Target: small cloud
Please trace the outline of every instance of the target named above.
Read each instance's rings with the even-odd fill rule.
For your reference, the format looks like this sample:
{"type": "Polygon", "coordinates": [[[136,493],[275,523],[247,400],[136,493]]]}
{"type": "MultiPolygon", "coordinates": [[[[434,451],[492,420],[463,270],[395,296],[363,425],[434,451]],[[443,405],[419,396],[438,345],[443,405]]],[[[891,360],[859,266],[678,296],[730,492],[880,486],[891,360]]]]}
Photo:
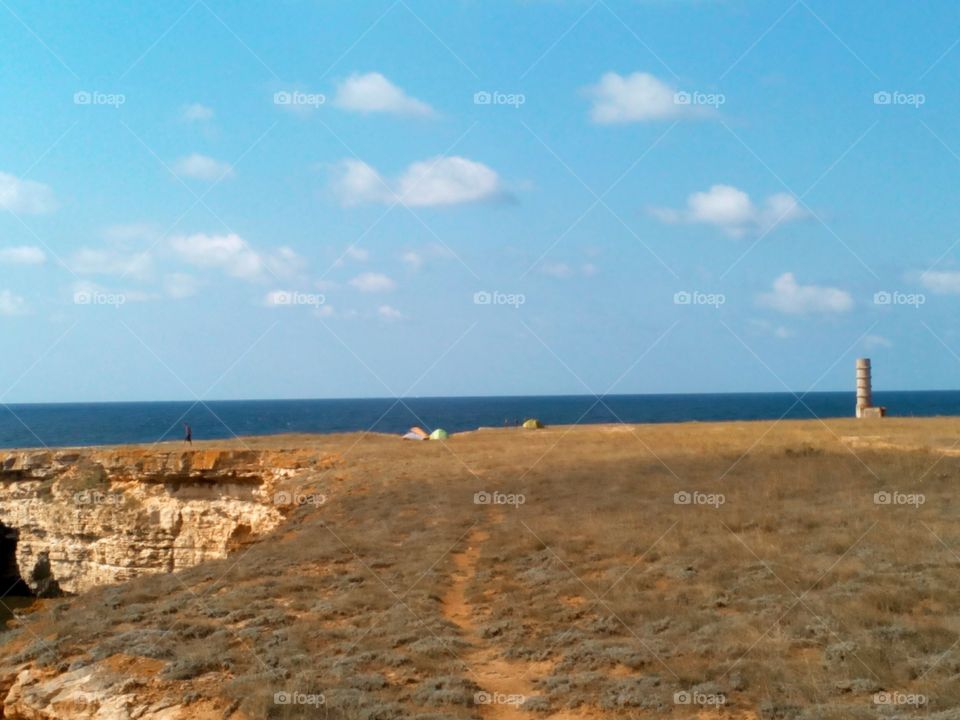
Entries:
{"type": "Polygon", "coordinates": [[[367,262],[370,258],[370,253],[368,250],[351,245],[344,251],[344,256],[352,260],[359,262],[367,262]]]}
{"type": "Polygon", "coordinates": [[[429,116],[434,114],[434,110],[427,104],[408,95],[401,89],[388,80],[385,76],[376,71],[364,74],[353,74],[338,85],[334,105],[344,109],[364,113],[389,113],[403,115],[429,116]]]}
{"type": "Polygon", "coordinates": [[[438,156],[427,160],[411,163],[396,181],[388,181],[373,167],[359,160],[349,159],[340,163],[338,177],[334,180],[333,189],[343,205],[350,206],[373,203],[390,204],[398,202],[413,207],[443,206],[482,201],[504,195],[500,179],[496,172],[484,164],[456,156],[438,156]]]}
{"type": "Polygon", "coordinates": [[[421,268],[423,264],[423,258],[419,253],[412,251],[408,251],[401,256],[401,260],[409,267],[414,270],[417,270],[421,268]]]}
{"type": "Polygon", "coordinates": [[[541,273],[559,279],[565,279],[570,277],[573,273],[572,269],[565,263],[549,263],[541,266],[540,269],[541,273]]]}
{"type": "Polygon", "coordinates": [[[863,344],[866,350],[871,350],[893,347],[893,343],[886,337],[878,335],[868,335],[863,338],[863,344]]]}
{"type": "Polygon", "coordinates": [[[607,72],[600,78],[599,82],[586,88],[586,95],[592,99],[591,118],[596,124],[618,124],[688,117],[709,116],[714,111],[706,106],[685,103],[678,99],[681,95],[676,88],[648,73],[638,72],[623,76],[615,72],[607,72]]]}
{"type": "Polygon", "coordinates": [[[263,270],[263,259],[239,236],[233,233],[225,235],[211,235],[198,233],[191,235],[173,236],[169,241],[172,250],[182,260],[194,266],[223,269],[230,276],[249,279],[259,276],[263,270]]]}
{"type": "Polygon", "coordinates": [[[960,294],[960,272],[956,271],[928,271],[920,274],[920,280],[923,286],[932,292],[939,294],[960,294]]]}
{"type": "Polygon", "coordinates": [[[686,209],[680,210],[665,208],[652,208],[649,212],[663,222],[670,224],[686,223],[711,225],[719,228],[732,237],[741,237],[749,232],[767,232],[781,224],[806,218],[808,214],[793,195],[786,193],[778,193],[768,196],[761,206],[757,206],[746,192],[730,185],[718,184],[703,192],[695,192],[688,197],[686,209]]]}
{"type": "Polygon", "coordinates": [[[26,265],[36,265],[43,264],[46,260],[46,254],[39,247],[33,246],[19,246],[0,249],[0,263],[26,265]]]}
{"type": "Polygon", "coordinates": [[[23,315],[27,313],[27,306],[24,298],[15,294],[9,290],[2,290],[0,293],[0,316],[10,316],[23,315]]]}
{"type": "Polygon", "coordinates": [[[175,299],[181,299],[195,295],[199,291],[200,283],[197,278],[191,275],[183,273],[173,273],[164,276],[164,290],[168,297],[175,299]]]}
{"type": "Polygon", "coordinates": [[[57,207],[52,188],[42,183],[30,180],[23,180],[5,172],[0,172],[0,209],[16,213],[29,214],[40,214],[52,211],[57,207]]]}
{"type": "Polygon", "coordinates": [[[214,109],[200,103],[193,103],[182,107],[181,117],[183,120],[191,122],[205,122],[213,119],[214,115],[214,109]]]}
{"type": "Polygon", "coordinates": [[[315,308],[313,312],[319,317],[325,318],[326,317],[333,317],[335,314],[334,306],[324,304],[315,308]]]}
{"type": "Polygon", "coordinates": [[[174,171],[178,175],[206,181],[216,181],[233,175],[233,167],[228,163],[222,162],[208,156],[196,153],[177,159],[173,167],[174,171]]]}
{"type": "Polygon", "coordinates": [[[587,263],[582,266],[581,271],[585,277],[592,277],[596,275],[599,271],[596,265],[592,263],[587,263]]]}
{"type": "Polygon", "coordinates": [[[772,292],[763,294],[758,297],[758,304],[788,314],[827,314],[847,312],[853,308],[853,299],[848,292],[835,288],[798,284],[793,273],[787,272],[778,277],[774,282],[772,292]]]}
{"type": "Polygon", "coordinates": [[[124,252],[113,249],[103,249],[81,248],[72,255],[67,264],[71,272],[78,274],[130,276],[142,279],[148,278],[152,274],[153,264],[153,258],[151,254],[146,252],[124,252]]]}
{"type": "Polygon", "coordinates": [[[403,318],[402,312],[388,305],[381,305],[377,311],[378,316],[382,319],[390,321],[398,320],[403,318]]]}
{"type": "Polygon", "coordinates": [[[349,281],[349,284],[362,292],[367,292],[371,293],[378,292],[385,292],[393,290],[396,286],[394,281],[383,273],[367,272],[359,275],[349,281]]]}

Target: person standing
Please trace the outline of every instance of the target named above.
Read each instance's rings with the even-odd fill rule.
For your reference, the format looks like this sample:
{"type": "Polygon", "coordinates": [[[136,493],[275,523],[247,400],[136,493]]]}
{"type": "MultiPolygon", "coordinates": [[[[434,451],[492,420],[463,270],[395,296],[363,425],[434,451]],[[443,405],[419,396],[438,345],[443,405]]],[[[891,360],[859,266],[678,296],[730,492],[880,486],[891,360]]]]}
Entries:
{"type": "Polygon", "coordinates": [[[184,442],[192,446],[192,428],[188,423],[184,423],[184,442]]]}

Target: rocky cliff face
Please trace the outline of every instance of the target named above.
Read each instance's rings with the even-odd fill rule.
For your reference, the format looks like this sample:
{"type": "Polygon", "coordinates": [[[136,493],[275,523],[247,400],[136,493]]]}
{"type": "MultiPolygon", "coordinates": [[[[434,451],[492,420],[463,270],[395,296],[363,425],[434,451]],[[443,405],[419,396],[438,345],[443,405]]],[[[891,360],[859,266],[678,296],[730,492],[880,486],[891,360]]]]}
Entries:
{"type": "Polygon", "coordinates": [[[21,578],[33,592],[43,595],[80,592],[98,585],[124,581],[142,574],[175,571],[210,559],[221,558],[234,548],[275,528],[291,504],[298,501],[295,488],[334,465],[334,457],[289,450],[204,449],[174,450],[161,446],[154,448],[100,448],[40,451],[0,452],[0,579],[5,583],[0,593],[21,578]]]}

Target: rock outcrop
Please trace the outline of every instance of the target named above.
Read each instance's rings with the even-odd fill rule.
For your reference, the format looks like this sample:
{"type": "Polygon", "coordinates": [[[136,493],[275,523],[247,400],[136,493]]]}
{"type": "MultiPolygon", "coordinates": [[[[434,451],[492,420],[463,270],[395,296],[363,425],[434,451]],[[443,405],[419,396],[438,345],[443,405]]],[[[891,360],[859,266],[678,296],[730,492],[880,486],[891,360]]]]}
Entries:
{"type": "Polygon", "coordinates": [[[6,583],[21,578],[32,591],[41,595],[81,592],[95,586],[124,581],[143,574],[176,571],[210,559],[223,558],[232,549],[275,528],[296,498],[296,489],[336,463],[334,457],[320,453],[289,450],[209,449],[173,450],[162,446],[155,448],[127,447],[0,452],[0,575],[6,583]]]}

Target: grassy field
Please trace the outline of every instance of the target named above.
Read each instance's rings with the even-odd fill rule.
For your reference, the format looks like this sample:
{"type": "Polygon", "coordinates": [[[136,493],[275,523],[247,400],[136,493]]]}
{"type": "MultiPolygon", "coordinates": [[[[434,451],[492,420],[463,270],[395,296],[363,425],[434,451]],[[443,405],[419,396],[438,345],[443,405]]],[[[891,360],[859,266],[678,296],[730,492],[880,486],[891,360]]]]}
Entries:
{"type": "Polygon", "coordinates": [[[56,674],[99,664],[123,679],[125,692],[194,703],[213,717],[252,718],[628,718],[960,718],[960,526],[955,496],[960,480],[960,420],[781,422],[489,430],[455,436],[445,442],[416,443],[383,436],[284,437],[248,440],[254,446],[314,445],[340,454],[342,462],[307,491],[326,494],[327,503],[296,508],[278,532],[217,562],[47,603],[7,636],[0,657],[5,667],[29,661],[56,674]]]}

